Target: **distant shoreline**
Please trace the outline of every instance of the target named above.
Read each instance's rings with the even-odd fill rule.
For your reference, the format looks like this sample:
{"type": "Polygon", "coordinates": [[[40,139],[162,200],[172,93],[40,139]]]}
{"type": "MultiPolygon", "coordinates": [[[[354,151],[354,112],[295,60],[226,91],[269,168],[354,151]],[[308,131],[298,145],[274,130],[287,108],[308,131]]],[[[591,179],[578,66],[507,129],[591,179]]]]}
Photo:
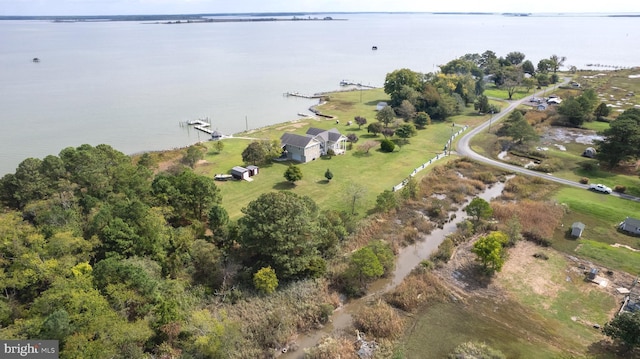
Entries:
{"type": "MultiPolygon", "coordinates": [[[[381,14],[427,14],[448,16],[448,15],[489,16],[546,17],[550,16],[565,17],[640,17],[640,12],[622,13],[583,13],[579,12],[571,13],[528,13],[470,12],[345,12],[294,12],[272,13],[212,13],[190,14],[150,14],[128,15],[8,15],[0,16],[0,20],[31,20],[48,21],[64,23],[77,22],[108,22],[113,21],[172,22],[178,21],[187,23],[192,22],[242,22],[265,21],[316,21],[336,15],[381,14]],[[291,17],[291,19],[275,18],[276,17],[291,17]]],[[[330,19],[334,20],[347,20],[345,19],[330,19]]]]}

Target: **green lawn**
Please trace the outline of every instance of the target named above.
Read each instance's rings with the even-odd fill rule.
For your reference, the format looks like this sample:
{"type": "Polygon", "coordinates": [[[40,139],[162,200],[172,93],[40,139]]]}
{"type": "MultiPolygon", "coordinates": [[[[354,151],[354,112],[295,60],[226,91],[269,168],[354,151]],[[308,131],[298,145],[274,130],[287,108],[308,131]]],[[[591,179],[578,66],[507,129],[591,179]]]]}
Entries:
{"type": "Polygon", "coordinates": [[[578,247],[576,251],[581,256],[593,259],[596,262],[608,268],[621,270],[636,276],[640,275],[640,252],[630,250],[630,249],[619,247],[614,247],[609,244],[591,240],[579,240],[580,245],[578,247]]]}
{"type": "MultiPolygon", "coordinates": [[[[384,153],[375,148],[367,154],[358,153],[355,149],[330,159],[324,158],[300,165],[304,178],[293,186],[282,177],[289,163],[273,163],[260,168],[260,173],[254,177],[252,182],[241,181],[217,182],[223,197],[223,204],[232,218],[238,218],[241,214],[240,210],[262,193],[275,190],[289,190],[313,198],[322,209],[352,210],[344,190],[349,183],[357,183],[366,189],[366,194],[355,210],[362,215],[374,207],[376,196],[384,190],[389,190],[404,179],[416,168],[442,151],[453,130],[458,131],[460,127],[452,127],[451,122],[434,123],[423,130],[419,130],[417,136],[410,139],[409,143],[391,153],[384,153]],[[326,181],[324,174],[328,168],[335,174],[330,182],[326,181]]],[[[360,102],[360,91],[346,92],[332,94],[327,104],[320,108],[323,113],[334,115],[339,118],[339,125],[336,121],[322,118],[300,120],[235,135],[277,140],[285,132],[304,134],[309,127],[328,129],[335,127],[344,134],[355,133],[361,138],[354,148],[366,141],[380,141],[382,136],[375,137],[367,133],[365,124],[360,130],[356,124],[346,126],[348,121],[359,115],[367,118],[369,123],[375,122],[375,107],[378,102],[386,99],[382,90],[362,91],[362,102],[360,102]]],[[[209,176],[219,173],[227,173],[235,166],[242,165],[241,153],[251,140],[235,139],[223,139],[224,149],[220,154],[210,152],[204,157],[208,163],[196,168],[197,172],[209,176]]],[[[456,123],[480,122],[487,117],[474,115],[470,109],[468,116],[455,117],[456,123]]],[[[416,178],[421,178],[428,170],[417,173],[416,178]]],[[[212,141],[205,144],[211,149],[212,141]]]]}

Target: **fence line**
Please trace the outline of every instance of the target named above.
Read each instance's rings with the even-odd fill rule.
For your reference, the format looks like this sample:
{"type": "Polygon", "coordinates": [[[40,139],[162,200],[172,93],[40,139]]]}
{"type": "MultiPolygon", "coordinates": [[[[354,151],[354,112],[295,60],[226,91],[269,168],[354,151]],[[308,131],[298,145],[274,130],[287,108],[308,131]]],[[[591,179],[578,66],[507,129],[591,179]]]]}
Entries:
{"type": "MultiPolygon", "coordinates": [[[[446,156],[447,150],[446,148],[442,153],[437,154],[435,157],[424,163],[420,166],[414,169],[410,175],[400,183],[392,187],[392,191],[395,192],[403,188],[408,182],[410,177],[414,177],[416,174],[430,165],[441,158],[446,156]]],[[[468,127],[466,124],[462,129],[453,134],[447,143],[451,146],[453,145],[453,142],[456,137],[465,131],[468,127]]]]}

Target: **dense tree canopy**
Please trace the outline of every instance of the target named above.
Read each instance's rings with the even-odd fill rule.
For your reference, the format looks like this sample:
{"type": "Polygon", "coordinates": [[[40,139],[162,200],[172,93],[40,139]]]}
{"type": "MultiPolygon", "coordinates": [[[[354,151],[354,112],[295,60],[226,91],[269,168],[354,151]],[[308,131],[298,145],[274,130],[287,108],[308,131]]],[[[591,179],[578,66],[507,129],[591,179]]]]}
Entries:
{"type": "Polygon", "coordinates": [[[625,111],[610,123],[610,128],[603,131],[604,139],[601,141],[597,141],[598,158],[612,167],[617,166],[620,162],[640,157],[640,109],[633,108],[625,111]]]}
{"type": "Polygon", "coordinates": [[[498,132],[499,135],[511,137],[515,143],[520,143],[535,140],[539,137],[535,131],[535,130],[520,111],[516,110],[511,113],[498,132]]]}
{"type": "Polygon", "coordinates": [[[638,347],[640,346],[640,312],[624,312],[616,316],[604,326],[603,330],[604,334],[610,337],[621,341],[631,348],[638,347]]]}
{"type": "Polygon", "coordinates": [[[245,264],[256,272],[261,268],[270,266],[281,279],[286,280],[302,277],[310,274],[308,271],[310,262],[321,255],[318,249],[319,244],[317,223],[318,219],[318,208],[311,198],[290,192],[289,191],[264,193],[242,210],[244,215],[239,221],[240,231],[238,239],[245,264]]]}

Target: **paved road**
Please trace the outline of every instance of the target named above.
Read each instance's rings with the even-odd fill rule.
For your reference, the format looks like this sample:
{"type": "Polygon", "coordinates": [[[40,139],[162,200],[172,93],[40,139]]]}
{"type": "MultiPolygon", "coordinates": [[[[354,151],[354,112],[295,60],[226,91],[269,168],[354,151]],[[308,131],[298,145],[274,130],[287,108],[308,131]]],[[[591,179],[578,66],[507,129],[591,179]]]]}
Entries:
{"type": "MultiPolygon", "coordinates": [[[[476,135],[482,131],[488,130],[489,126],[495,123],[503,117],[507,115],[518,106],[530,98],[528,95],[527,97],[523,99],[509,102],[509,106],[494,116],[488,121],[473,129],[461,137],[456,146],[456,151],[459,155],[468,157],[478,161],[515,172],[537,177],[567,185],[580,188],[587,189],[588,185],[583,184],[544,173],[509,164],[489,158],[483,156],[473,151],[469,144],[471,139],[476,135]]],[[[640,202],[640,198],[624,194],[614,192],[610,195],[630,200],[640,202]]],[[[564,82],[556,86],[556,87],[570,82],[570,78],[564,78],[564,82]]],[[[540,96],[545,91],[541,91],[531,96],[540,96]]]]}

